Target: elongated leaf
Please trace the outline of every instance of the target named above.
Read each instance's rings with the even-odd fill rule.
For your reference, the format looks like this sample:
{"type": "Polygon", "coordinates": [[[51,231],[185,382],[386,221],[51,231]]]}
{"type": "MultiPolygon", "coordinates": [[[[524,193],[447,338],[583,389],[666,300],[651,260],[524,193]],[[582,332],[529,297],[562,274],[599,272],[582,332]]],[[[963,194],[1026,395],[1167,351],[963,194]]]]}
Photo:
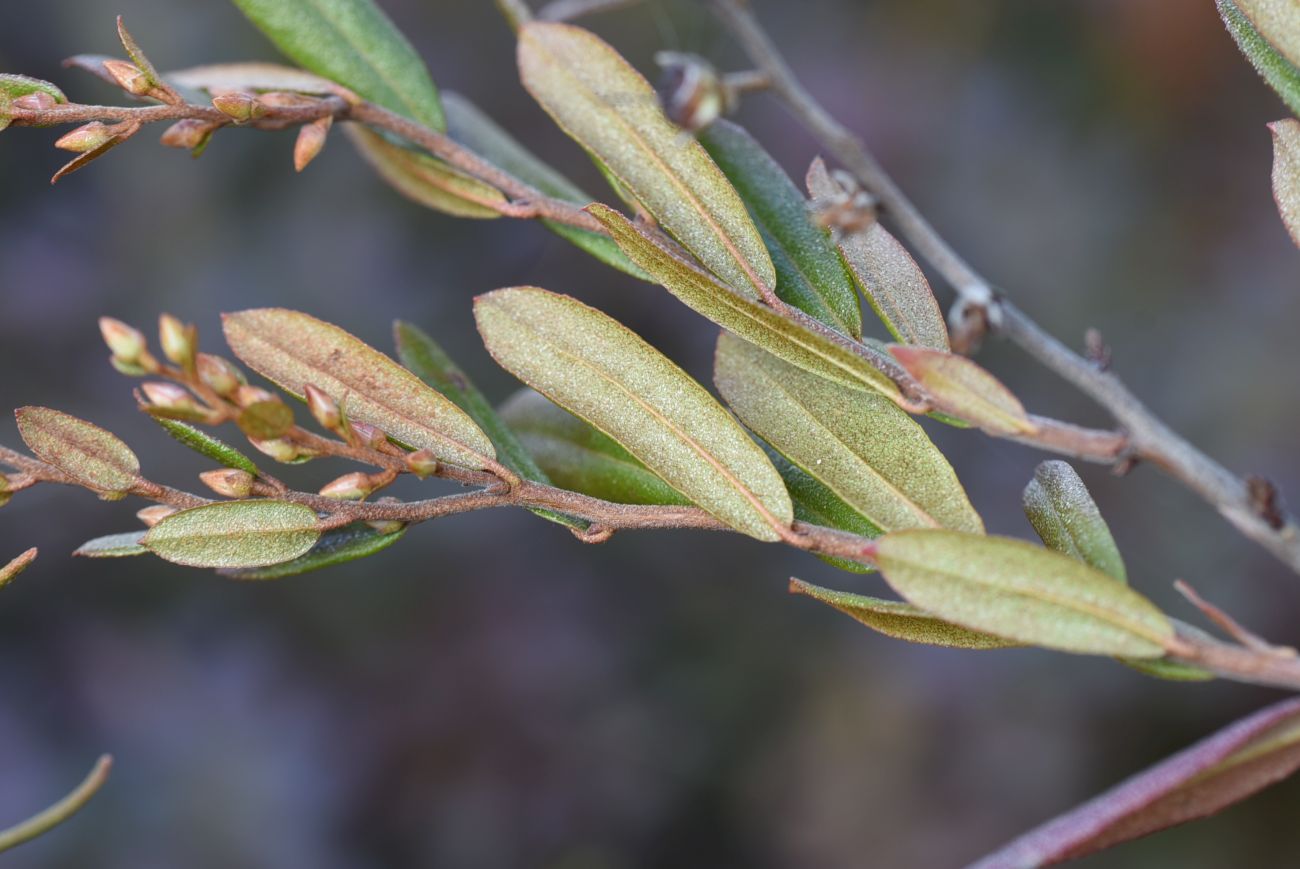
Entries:
{"type": "Polygon", "coordinates": [[[478,327],[490,352],[505,369],[606,433],[686,497],[732,527],[758,539],[774,541],[792,520],[792,506],[779,476],[762,451],[704,389],[658,351],[611,318],[572,299],[529,286],[493,291],[474,300],[478,327]]]}
{"type": "Polygon", "coordinates": [[[890,345],[890,352],[899,362],[931,395],[941,411],[971,423],[989,434],[1000,435],[1032,434],[1037,428],[1028,417],[1020,401],[988,371],[965,357],[927,348],[890,345]]]}
{"type": "MultiPolygon", "coordinates": [[[[552,483],[513,432],[502,420],[473,382],[431,337],[413,325],[399,321],[394,324],[395,343],[400,361],[425,383],[453,401],[489,436],[501,461],[508,467],[526,479],[545,484],[552,483]]],[[[589,527],[587,522],[548,510],[533,509],[534,514],[566,526],[582,529],[589,527]]]]}
{"type": "Polygon", "coordinates": [[[255,309],[222,316],[226,337],[234,353],[252,368],[294,395],[302,396],[305,384],[313,384],[345,408],[351,419],[376,426],[404,445],[431,450],[441,460],[477,470],[496,455],[490,440],[464,412],[385,355],[336,326],[301,313],[282,309],[255,309]]]}
{"type": "Polygon", "coordinates": [[[1300,121],[1292,118],[1270,124],[1274,143],[1274,160],[1272,174],[1273,195],[1284,223],[1296,246],[1300,246],[1300,121]]]}
{"type": "Polygon", "coordinates": [[[294,559],[311,549],[321,534],[316,513],[304,505],[268,500],[218,502],[177,512],[164,518],[146,532],[141,541],[144,546],[166,560],[187,566],[229,568],[248,568],[276,564],[294,559]]]}
{"type": "Polygon", "coordinates": [[[968,649],[990,649],[1011,647],[1018,644],[992,635],[976,632],[937,618],[910,604],[826,589],[792,578],[790,582],[790,593],[803,595],[827,604],[886,636],[921,644],[968,649]]]}
{"type": "Polygon", "coordinates": [[[720,118],[700,133],[700,141],[740,194],[768,249],[776,271],[776,292],[782,299],[854,338],[862,336],[862,318],[857,292],[826,232],[812,222],[806,199],[777,162],[742,127],[720,118]]]}
{"type": "Polygon", "coordinates": [[[15,578],[29,567],[36,558],[39,551],[35,548],[29,548],[18,556],[4,564],[0,566],[0,588],[6,586],[15,578]]]}
{"type": "Polygon", "coordinates": [[[463,218],[492,219],[502,216],[491,206],[505,204],[508,200],[501,191],[455,169],[444,162],[430,156],[393,143],[367,128],[348,124],[344,129],[362,156],[388,184],[408,199],[434,210],[463,218]]]}
{"type": "MultiPolygon", "coordinates": [[[[529,151],[468,99],[456,93],[444,92],[443,97],[449,136],[496,166],[553,198],[579,205],[591,203],[594,199],[529,151]]],[[[548,229],[606,264],[639,278],[645,278],[644,272],[634,266],[609,238],[601,234],[549,220],[541,220],[548,229]]]]}
{"type": "MultiPolygon", "coordinates": [[[[796,466],[768,445],[764,450],[781,475],[792,500],[795,518],[801,521],[846,531],[870,538],[878,537],[883,532],[849,505],[829,488],[796,466]]],[[[827,555],[816,554],[819,559],[842,570],[858,574],[874,572],[874,568],[864,563],[827,555]]]]}
{"type": "Polygon", "coordinates": [[[774,448],[835,493],[873,525],[885,531],[922,527],[941,527],[983,533],[983,522],[974,510],[950,465],[914,420],[883,396],[856,391],[803,371],[746,342],[724,333],[718,340],[714,378],[719,391],[741,420],[774,448]]]}
{"type": "MultiPolygon", "coordinates": [[[[838,244],[838,250],[849,272],[879,318],[898,341],[948,351],[949,343],[945,321],[928,281],[912,257],[898,241],[878,223],[873,223],[864,230],[845,234],[838,244]]],[[[843,193],[842,189],[830,176],[822,159],[816,158],[806,176],[809,192],[815,199],[832,200],[843,193]]]]}
{"type": "Polygon", "coordinates": [[[1078,807],[1024,835],[997,852],[971,865],[968,869],[1033,869],[1075,859],[1176,825],[1212,815],[1293,774],[1300,766],[1300,700],[1287,700],[1264,709],[1233,724],[1078,807]]]}
{"type": "Polygon", "coordinates": [[[1219,11],[1229,31],[1243,53],[1270,87],[1276,92],[1293,112],[1300,115],[1300,61],[1289,60],[1276,50],[1242,10],[1233,0],[1216,0],[1219,11]]]}
{"type": "Polygon", "coordinates": [[[403,537],[406,529],[402,528],[394,532],[383,533],[362,522],[327,532],[305,553],[292,560],[266,566],[225,569],[219,571],[222,575],[241,580],[273,580],[317,570],[371,556],[391,546],[403,537]]]}
{"type": "Polygon", "coordinates": [[[86,542],[73,552],[73,556],[96,558],[110,558],[127,557],[148,554],[150,550],[140,543],[146,531],[138,530],[99,537],[86,542]]]}
{"type": "Polygon", "coordinates": [[[362,97],[441,132],[446,127],[436,89],[416,51],[372,0],[234,0],[235,5],[288,57],[305,68],[353,90],[362,97]]]}
{"type": "Polygon", "coordinates": [[[136,456],[125,443],[104,429],[73,416],[44,407],[23,407],[16,411],[17,424],[23,440],[38,457],[83,484],[102,493],[119,496],[126,493],[136,484],[140,468],[136,456]]]}
{"type": "Polygon", "coordinates": [[[760,303],[731,291],[705,272],[675,254],[613,209],[594,203],[586,209],[607,227],[612,237],[632,260],[689,307],[726,329],[801,368],[858,389],[874,390],[892,398],[900,396],[894,383],[849,346],[847,339],[841,344],[783,317],[760,303]]]}
{"type": "Polygon", "coordinates": [[[1197,682],[1210,681],[1216,678],[1215,674],[1177,661],[1162,658],[1149,659],[1118,658],[1120,662],[1132,669],[1147,676],[1168,681],[1183,682],[1197,682]]]}
{"type": "Polygon", "coordinates": [[[691,503],[611,438],[531,389],[519,391],[501,407],[501,417],[555,485],[564,489],[619,503],[640,504],[687,504],[691,503]]]}
{"type": "Polygon", "coordinates": [[[519,30],[518,62],[524,86],[563,129],[601,161],[665,228],[709,269],[742,292],[758,298],[760,285],[773,288],[776,276],[768,253],[739,196],[699,143],[665,118],[653,87],[610,46],[585,29],[563,24],[532,22],[519,30]]]}
{"type": "Polygon", "coordinates": [[[1022,541],[943,530],[909,530],[886,535],[875,544],[877,565],[890,585],[911,603],[936,616],[968,628],[1028,644],[1074,652],[1142,658],[1159,658],[1175,633],[1168,619],[1149,601],[1112,577],[1065,556],[1022,541]]]}
{"type": "Polygon", "coordinates": [[[1283,57],[1293,64],[1300,65],[1300,5],[1293,0],[1234,0],[1237,7],[1250,21],[1259,34],[1283,57]]]}
{"type": "Polygon", "coordinates": [[[158,417],[153,417],[165,431],[182,444],[200,454],[227,467],[244,471],[255,476],[259,475],[260,471],[253,461],[233,447],[186,422],[158,417]]]}
{"type": "Polygon", "coordinates": [[[1128,582],[1125,565],[1108,526],[1082,480],[1072,466],[1060,459],[1042,462],[1022,494],[1025,512],[1038,535],[1049,548],[1096,568],[1120,582],[1128,582]]]}
{"type": "Polygon", "coordinates": [[[167,73],[164,77],[169,84],[213,94],[232,91],[259,92],[292,92],[312,95],[349,94],[348,90],[331,80],[297,68],[267,62],[239,62],[196,66],[167,73]]]}

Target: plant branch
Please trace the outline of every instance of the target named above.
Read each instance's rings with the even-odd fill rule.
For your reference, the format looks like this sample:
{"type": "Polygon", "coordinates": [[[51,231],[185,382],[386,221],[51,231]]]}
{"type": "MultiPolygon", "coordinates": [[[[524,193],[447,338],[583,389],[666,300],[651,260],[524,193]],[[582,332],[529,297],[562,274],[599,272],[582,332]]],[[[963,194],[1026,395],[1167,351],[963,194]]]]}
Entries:
{"type": "Polygon", "coordinates": [[[65,821],[85,806],[107,780],[112,764],[112,756],[102,755],[90,773],[75,790],[51,807],[22,823],[0,832],[0,852],[6,851],[42,835],[65,821]]]}
{"type": "MultiPolygon", "coordinates": [[[[957,292],[954,313],[977,312],[994,332],[1008,339],[1105,408],[1115,418],[1127,442],[1116,446],[1113,456],[1076,454],[1083,458],[1105,461],[1117,458],[1143,459],[1161,468],[1216,508],[1234,527],[1300,573],[1300,530],[1293,519],[1274,507],[1266,512],[1252,495],[1250,485],[1180,437],[1146,408],[1117,377],[1066,347],[999,294],[932,227],[855,134],[834,119],[803,86],[743,0],[711,0],[716,12],[787,107],[877,199],[881,210],[913,248],[941,273],[957,292]]],[[[1030,443],[1068,453],[1069,440],[1048,444],[1033,438],[1030,443]]]]}

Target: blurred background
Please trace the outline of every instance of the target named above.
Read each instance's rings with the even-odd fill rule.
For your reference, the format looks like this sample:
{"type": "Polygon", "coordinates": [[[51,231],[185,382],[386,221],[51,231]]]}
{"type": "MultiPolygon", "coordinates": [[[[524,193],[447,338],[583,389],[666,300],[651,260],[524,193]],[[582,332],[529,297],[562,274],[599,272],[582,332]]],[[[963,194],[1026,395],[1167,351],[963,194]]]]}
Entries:
{"type": "MultiPolygon", "coordinates": [[[[786,594],[787,577],[879,593],[879,580],[840,573],[812,558],[728,536],[629,532],[595,548],[524,512],[460,516],[420,527],[381,557],[279,583],[241,584],[148,559],[84,562],[68,556],[86,538],[135,527],[138,503],[102,504],[83,491],[41,486],[0,511],[0,562],[38,544],[41,560],[0,596],[0,827],[25,817],[68,791],[102,750],[118,758],[112,780],[88,811],[54,834],[0,858],[15,869],[270,867],[943,867],[960,865],[1279,695],[1234,684],[1177,685],[1150,680],[1109,661],[1032,651],[952,652],[889,642],[821,605],[786,594]]],[[[1103,331],[1122,375],[1178,430],[1238,471],[1267,473],[1286,492],[1300,492],[1296,368],[1300,262],[1270,201],[1268,122],[1286,112],[1238,54],[1209,1],[857,0],[754,3],[811,89],[864,138],[954,245],[1052,331],[1077,346],[1088,325],[1103,331]]],[[[94,321],[106,313],[149,328],[161,310],[196,322],[219,353],[218,311],[271,304],[304,309],[387,349],[392,319],[411,319],[436,335],[496,400],[517,386],[491,363],[472,330],[471,296],[499,286],[536,283],[600,305],[707,382],[714,329],[661,291],[608,270],[533,224],[458,221],[412,206],[379,184],[340,137],[301,177],[291,171],[292,134],[221,133],[199,163],[141,137],[51,189],[56,132],[13,129],[0,136],[0,407],[47,403],[107,426],[132,443],[152,478],[192,488],[205,465],[133,410],[132,383],[110,370],[94,321]]],[[[1179,576],[1277,642],[1298,642],[1300,583],[1188,493],[1145,466],[1124,479],[1083,467],[1140,588],[1182,618],[1195,618],[1169,587],[1179,576]]],[[[0,4],[0,69],[48,78],[85,103],[119,98],[59,59],[80,52],[117,53],[112,16],[121,12],[160,68],[275,55],[229,3],[188,0],[51,0],[0,4]]],[[[517,86],[510,35],[487,0],[384,0],[443,86],[468,95],[599,197],[606,195],[590,164],[517,86]]],[[[1233,867],[1295,864],[1297,780],[1216,817],[1082,862],[1087,867],[1233,867]]],[[[700,52],[733,69],[739,57],[699,3],[653,2],[586,22],[647,71],[658,47],[700,52]]],[[[1040,455],[975,433],[935,430],[993,532],[1028,536],[1018,497],[1040,455]]],[[[1096,409],[1009,347],[990,345],[981,357],[1036,411],[1082,422],[1105,422],[1096,409]]],[[[817,147],[772,100],[756,96],[740,116],[798,178],[817,147]]],[[[318,485],[342,470],[308,465],[294,479],[318,485]]],[[[6,415],[0,442],[20,443],[6,415]]]]}

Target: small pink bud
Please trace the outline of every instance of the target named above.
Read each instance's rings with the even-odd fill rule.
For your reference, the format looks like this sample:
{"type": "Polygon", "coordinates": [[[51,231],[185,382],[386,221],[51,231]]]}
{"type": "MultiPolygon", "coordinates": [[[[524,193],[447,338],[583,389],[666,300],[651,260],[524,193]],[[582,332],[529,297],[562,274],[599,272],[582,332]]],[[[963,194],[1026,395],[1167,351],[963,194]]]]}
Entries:
{"type": "Polygon", "coordinates": [[[223,397],[229,397],[245,384],[245,378],[238,368],[224,358],[209,354],[197,353],[195,366],[197,374],[201,382],[223,397]]]}
{"type": "Polygon", "coordinates": [[[51,95],[42,91],[38,91],[16,98],[12,104],[12,108],[29,111],[47,111],[58,105],[58,101],[51,95]]]}
{"type": "Polygon", "coordinates": [[[152,405],[173,410],[198,411],[198,407],[190,393],[184,388],[175,383],[165,382],[148,382],[141,385],[141,389],[145,396],[152,405]]]}
{"type": "Polygon", "coordinates": [[[322,487],[319,492],[322,496],[339,500],[362,500],[375,490],[369,475],[361,472],[353,472],[342,476],[322,487]]]}
{"type": "Polygon", "coordinates": [[[312,384],[306,384],[303,389],[309,410],[318,423],[327,430],[334,432],[339,430],[343,423],[342,414],[337,403],[328,395],[312,384]]]}
{"type": "Polygon", "coordinates": [[[211,136],[216,127],[212,123],[195,119],[184,119],[173,124],[162,134],[160,141],[164,146],[188,150],[194,150],[202,147],[211,136]]]}
{"type": "Polygon", "coordinates": [[[122,89],[136,96],[141,96],[149,93],[153,89],[154,84],[148,75],[138,67],[129,62],[115,59],[109,59],[102,62],[103,68],[109,73],[122,89]]]}
{"type": "Polygon", "coordinates": [[[387,443],[387,434],[373,425],[361,422],[351,422],[350,426],[354,437],[355,445],[371,449],[376,449],[387,443]]]}
{"type": "Polygon", "coordinates": [[[178,511],[174,508],[166,505],[159,504],[147,507],[138,511],[136,515],[146,527],[152,527],[164,518],[178,511]]]}
{"type": "Polygon", "coordinates": [[[214,107],[229,117],[237,124],[242,124],[259,119],[267,114],[267,107],[254,94],[236,91],[219,94],[213,98],[212,103],[214,107]]]}
{"type": "Polygon", "coordinates": [[[409,470],[418,477],[423,479],[436,473],[440,465],[429,449],[421,449],[406,455],[406,462],[409,470]]]}
{"type": "Polygon", "coordinates": [[[143,353],[147,352],[147,343],[144,335],[138,330],[117,319],[106,317],[100,317],[99,322],[101,333],[114,358],[124,363],[135,364],[143,353]]]}
{"type": "Polygon", "coordinates": [[[333,121],[333,116],[326,116],[301,126],[295,145],[293,157],[295,169],[299,173],[319,155],[326,143],[333,121]]]}
{"type": "Polygon", "coordinates": [[[202,482],[219,495],[229,498],[247,498],[252,492],[254,477],[246,471],[236,469],[225,468],[206,471],[199,475],[202,482]]]}
{"type": "Polygon", "coordinates": [[[177,318],[169,314],[161,314],[159,321],[159,329],[160,343],[164,354],[170,361],[188,371],[193,370],[197,345],[197,327],[185,324],[177,318]]]}
{"type": "Polygon", "coordinates": [[[115,138],[115,133],[111,128],[100,122],[94,121],[77,128],[61,137],[54,143],[56,148],[78,153],[83,153],[95,150],[108,143],[115,138]]]}

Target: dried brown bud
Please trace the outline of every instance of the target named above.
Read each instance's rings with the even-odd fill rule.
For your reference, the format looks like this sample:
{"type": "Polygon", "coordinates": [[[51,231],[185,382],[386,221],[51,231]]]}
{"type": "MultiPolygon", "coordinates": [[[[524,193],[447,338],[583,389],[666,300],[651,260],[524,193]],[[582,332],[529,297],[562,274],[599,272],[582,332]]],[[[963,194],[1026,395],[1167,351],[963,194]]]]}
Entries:
{"type": "Polygon", "coordinates": [[[292,463],[305,456],[299,446],[288,440],[283,438],[264,440],[250,438],[249,442],[258,450],[276,461],[284,463],[292,463]]]}
{"type": "Polygon", "coordinates": [[[322,150],[326,143],[328,134],[333,122],[333,116],[326,116],[301,126],[295,145],[293,157],[295,170],[300,172],[316,158],[322,150]]]}
{"type": "Polygon", "coordinates": [[[219,495],[229,498],[247,498],[252,492],[254,477],[250,473],[237,469],[224,468],[206,471],[199,475],[202,482],[219,495]]]}
{"type": "Polygon", "coordinates": [[[83,153],[95,150],[110,142],[115,136],[114,130],[101,122],[94,121],[77,128],[61,137],[54,143],[56,148],[78,153],[83,153]]]}
{"type": "Polygon", "coordinates": [[[710,63],[695,55],[661,50],[654,57],[663,71],[658,90],[665,113],[669,119],[686,130],[693,132],[703,129],[729,110],[729,101],[721,79],[710,63]]]}
{"type": "Polygon", "coordinates": [[[195,119],[184,119],[173,124],[162,134],[160,141],[164,146],[189,150],[201,149],[206,143],[216,128],[212,123],[195,119]]]}
{"type": "Polygon", "coordinates": [[[440,464],[429,449],[421,449],[406,455],[406,461],[408,469],[419,478],[423,479],[436,473],[440,464]]]}
{"type": "Polygon", "coordinates": [[[196,371],[200,381],[222,397],[228,397],[235,393],[246,381],[242,373],[231,363],[222,357],[198,352],[196,359],[196,371]]]}
{"type": "Polygon", "coordinates": [[[169,314],[162,314],[159,319],[159,328],[160,344],[164,354],[170,361],[188,371],[193,371],[197,347],[197,326],[185,324],[177,318],[169,314]]]}
{"type": "Polygon", "coordinates": [[[233,400],[240,408],[245,408],[260,402],[271,402],[280,401],[280,397],[265,389],[241,383],[234,392],[233,400]]]}
{"type": "Polygon", "coordinates": [[[149,76],[136,65],[129,62],[115,59],[107,59],[102,62],[103,67],[122,89],[138,97],[147,94],[153,89],[154,85],[149,76]]]}
{"type": "Polygon", "coordinates": [[[328,395],[312,384],[305,384],[304,389],[304,394],[309,410],[319,425],[331,432],[338,432],[343,424],[342,413],[337,403],[328,395]]]}
{"type": "Polygon", "coordinates": [[[267,108],[255,94],[237,91],[219,94],[213,97],[212,103],[214,107],[229,117],[237,124],[242,124],[259,119],[267,114],[267,108]]]}
{"type": "Polygon", "coordinates": [[[146,527],[152,527],[164,518],[177,512],[176,508],[165,505],[159,504],[147,507],[138,511],[136,515],[146,527]]]}
{"type": "Polygon", "coordinates": [[[50,94],[42,91],[37,91],[14,99],[11,105],[13,109],[32,111],[47,111],[58,105],[58,101],[50,94]]]}
{"type": "Polygon", "coordinates": [[[374,485],[369,475],[361,472],[352,472],[336,479],[321,488],[319,494],[325,497],[340,500],[362,500],[374,491],[374,485]]]}

